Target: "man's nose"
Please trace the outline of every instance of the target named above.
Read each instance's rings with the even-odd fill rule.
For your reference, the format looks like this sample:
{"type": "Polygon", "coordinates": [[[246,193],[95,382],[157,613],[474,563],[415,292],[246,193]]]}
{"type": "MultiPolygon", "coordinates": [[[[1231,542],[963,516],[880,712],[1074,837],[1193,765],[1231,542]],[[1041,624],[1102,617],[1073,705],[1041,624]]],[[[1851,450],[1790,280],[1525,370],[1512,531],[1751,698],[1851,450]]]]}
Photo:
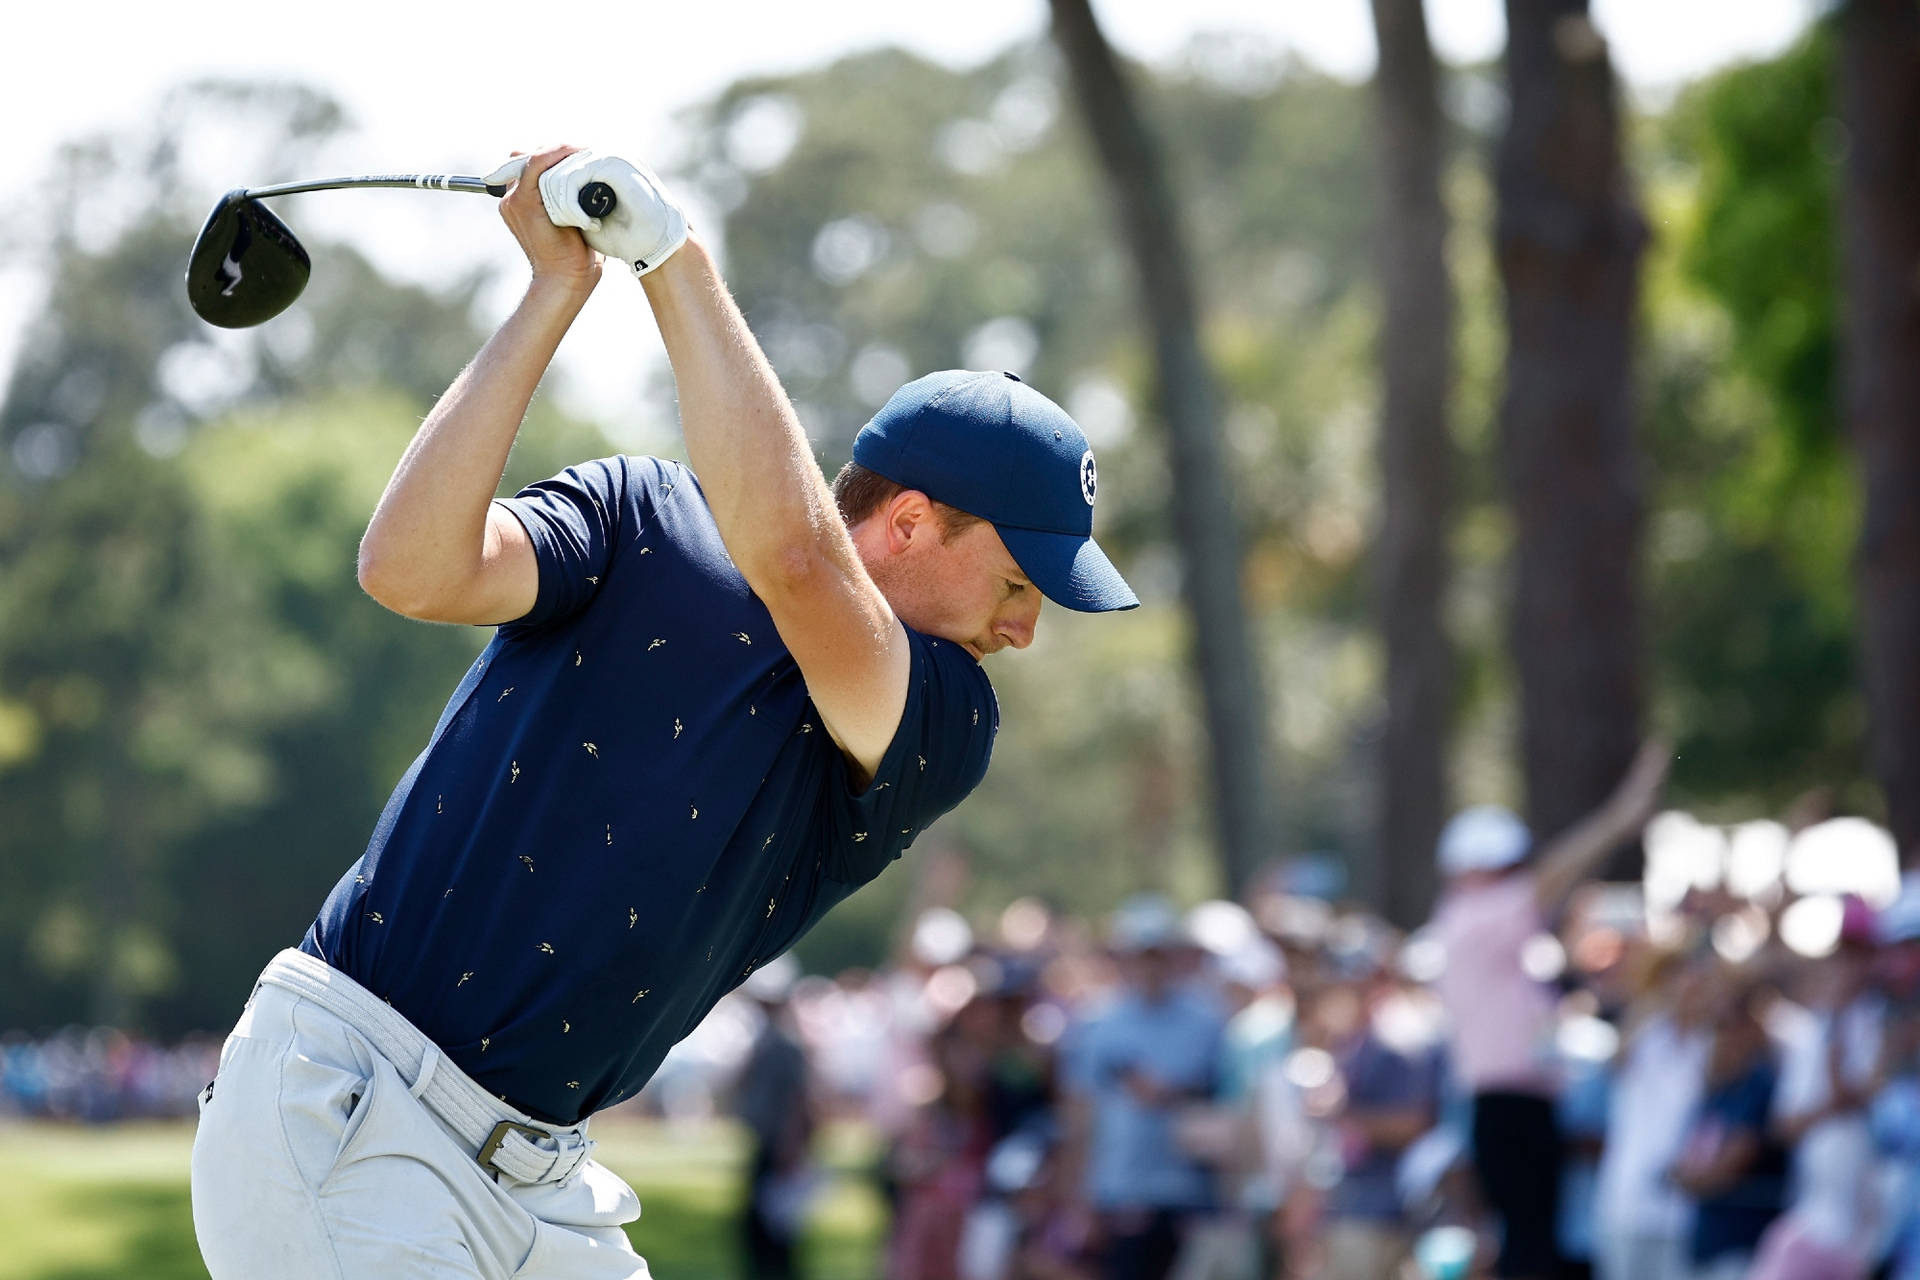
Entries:
{"type": "Polygon", "coordinates": [[[1006,640],[1008,647],[1024,649],[1032,643],[1037,626],[1040,604],[1037,598],[1030,606],[1009,611],[1001,615],[996,621],[995,632],[1006,640]]]}

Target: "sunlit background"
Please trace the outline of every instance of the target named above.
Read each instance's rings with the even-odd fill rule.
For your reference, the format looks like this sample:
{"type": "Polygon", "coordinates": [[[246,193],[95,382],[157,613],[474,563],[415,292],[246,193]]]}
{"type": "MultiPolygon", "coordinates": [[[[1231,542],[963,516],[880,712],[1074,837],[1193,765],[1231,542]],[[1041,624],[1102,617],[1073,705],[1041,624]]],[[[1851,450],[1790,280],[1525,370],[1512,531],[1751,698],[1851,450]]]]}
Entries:
{"type": "MultiPolygon", "coordinates": [[[[487,198],[399,191],[329,191],[274,201],[313,253],[314,283],[293,310],[257,330],[212,330],[186,311],[179,273],[204,214],[227,188],[343,173],[490,171],[511,150],[564,140],[649,160],[686,200],[831,472],[863,422],[904,379],[951,365],[1015,370],[1070,409],[1101,456],[1100,533],[1146,606],[1119,618],[1045,614],[1033,650],[990,665],[1004,712],[994,771],[970,801],[799,946],[798,1026],[841,1095],[875,1090],[890,1013],[879,987],[907,975],[929,1020],[950,1021],[1030,967],[1045,991],[1017,1021],[1025,1043],[1052,1051],[1115,972],[1097,945],[1112,911],[1143,889],[1185,906],[1185,940],[1225,968],[1310,936],[1329,958],[1388,954],[1412,992],[1444,971],[1430,931],[1431,845],[1390,851],[1381,829],[1389,664],[1374,567],[1383,527],[1381,201],[1373,23],[1366,0],[1109,0],[1094,8],[1133,76],[1184,217],[1242,543],[1244,611],[1272,747],[1254,866],[1222,853],[1154,358],[1127,254],[1042,3],[429,6],[345,0],[324,6],[36,5],[0,26],[0,103],[10,165],[0,204],[0,1086],[22,1079],[23,1044],[73,1078],[161,1045],[138,1108],[0,1100],[0,1184],[78,1119],[177,1114],[262,961],[300,936],[484,635],[401,622],[362,597],[351,572],[359,531],[413,425],[524,287],[525,265],[487,198]]],[[[1650,237],[1638,263],[1630,415],[1645,512],[1632,560],[1645,696],[1626,718],[1675,744],[1672,780],[1644,837],[1525,950],[1528,975],[1575,989],[1641,946],[1744,965],[1823,963],[1842,953],[1849,911],[1895,904],[1903,866],[1871,762],[1852,562],[1864,497],[1841,438],[1836,188],[1851,141],[1831,99],[1833,39],[1814,0],[1594,0],[1593,15],[1625,88],[1619,143],[1650,237]]],[[[1436,737],[1445,802],[1529,805],[1520,667],[1533,638],[1510,627],[1518,528],[1497,427],[1510,352],[1494,238],[1508,91],[1499,0],[1430,0],[1453,319],[1451,519],[1432,537],[1452,558],[1440,615],[1454,656],[1436,737]]],[[[670,1059],[639,1111],[667,1128],[620,1131],[611,1148],[642,1189],[663,1277],[729,1275],[710,1246],[742,1149],[716,1117],[762,1015],[731,998],[670,1059]]],[[[611,270],[563,348],[510,466],[511,484],[611,450],[679,452],[671,385],[640,287],[611,270]]],[[[35,1200],[0,1205],[0,1240],[71,1212],[109,1167],[133,1170],[130,1197],[98,1247],[46,1230],[6,1275],[118,1275],[147,1233],[191,1276],[178,1125],[86,1145],[35,1200]]],[[[821,1275],[873,1276],[882,1201],[859,1181],[880,1143],[870,1116],[841,1116],[822,1147],[838,1175],[814,1244],[821,1275]]],[[[1597,1064],[1621,1043],[1596,1000],[1569,997],[1562,1049],[1597,1064]]],[[[1309,1044],[1287,1059],[1291,1085],[1323,1100],[1341,1092],[1335,1056],[1309,1044]]],[[[940,1073],[916,1059],[894,1081],[907,1100],[939,1098],[940,1073]]]]}

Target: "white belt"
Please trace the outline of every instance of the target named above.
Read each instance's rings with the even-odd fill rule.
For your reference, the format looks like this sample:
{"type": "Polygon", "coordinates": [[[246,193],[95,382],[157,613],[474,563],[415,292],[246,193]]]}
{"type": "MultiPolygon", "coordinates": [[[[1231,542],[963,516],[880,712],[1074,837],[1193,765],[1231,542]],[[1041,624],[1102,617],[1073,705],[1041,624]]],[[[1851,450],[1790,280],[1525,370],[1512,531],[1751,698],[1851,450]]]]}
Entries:
{"type": "Polygon", "coordinates": [[[556,1182],[569,1176],[587,1159],[594,1144],[585,1137],[586,1122],[568,1127],[542,1123],[504,1103],[449,1061],[433,1041],[389,1005],[343,973],[304,951],[290,949],[280,952],[261,974],[260,981],[286,990],[333,1013],[363,1035],[408,1084],[410,1092],[455,1134],[484,1168],[525,1183],[556,1182]]]}

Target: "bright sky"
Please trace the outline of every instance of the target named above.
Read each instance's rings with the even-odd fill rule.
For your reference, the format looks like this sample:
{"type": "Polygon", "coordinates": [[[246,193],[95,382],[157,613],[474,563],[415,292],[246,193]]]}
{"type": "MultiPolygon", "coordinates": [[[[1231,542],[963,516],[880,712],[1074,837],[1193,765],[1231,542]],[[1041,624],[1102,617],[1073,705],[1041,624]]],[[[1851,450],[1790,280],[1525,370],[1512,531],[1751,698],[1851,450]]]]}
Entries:
{"type": "MultiPolygon", "coordinates": [[[[802,69],[875,44],[897,43],[954,66],[975,63],[1044,29],[1045,0],[732,2],[713,0],[690,4],[578,2],[517,11],[495,3],[429,4],[395,0],[329,0],[323,3],[98,0],[13,6],[0,59],[0,109],[15,177],[43,173],[60,141],[92,131],[130,126],[171,86],[200,76],[300,78],[337,94],[360,126],[342,171],[486,172],[508,149],[557,139],[640,154],[666,136],[672,113],[744,75],[802,69]]],[[[1597,22],[1613,44],[1617,64],[1636,89],[1655,93],[1732,59],[1766,55],[1788,44],[1806,23],[1812,0],[1593,0],[1597,22]]],[[[1169,58],[1197,31],[1252,31],[1346,77],[1369,75],[1374,57],[1368,0],[1096,0],[1107,33],[1125,52],[1153,62],[1169,58]]],[[[517,252],[481,200],[453,215],[442,202],[470,197],[349,192],[301,197],[275,206],[307,238],[348,235],[390,272],[434,280],[487,260],[511,265],[517,252]]],[[[599,291],[562,355],[577,405],[604,415],[630,403],[657,345],[632,282],[612,281],[599,291]]],[[[1460,61],[1496,57],[1504,35],[1501,0],[1426,0],[1440,55],[1460,61]]],[[[34,280],[16,266],[0,273],[0,367],[5,367],[34,303],[34,280]]],[[[205,193],[209,208],[222,189],[257,179],[236,172],[205,193]]],[[[512,302],[505,290],[485,303],[498,312],[512,302]]]]}

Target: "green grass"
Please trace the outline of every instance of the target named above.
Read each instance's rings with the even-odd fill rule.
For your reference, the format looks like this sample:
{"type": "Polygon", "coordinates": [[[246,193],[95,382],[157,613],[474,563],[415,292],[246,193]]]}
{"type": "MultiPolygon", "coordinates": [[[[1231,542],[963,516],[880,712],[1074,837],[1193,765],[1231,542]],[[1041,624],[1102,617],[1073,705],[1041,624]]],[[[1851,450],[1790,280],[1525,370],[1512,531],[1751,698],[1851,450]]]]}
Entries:
{"type": "MultiPolygon", "coordinates": [[[[187,1280],[205,1277],[193,1238],[187,1175],[192,1129],[185,1125],[136,1125],[102,1128],[24,1124],[0,1129],[0,1280],[187,1280]]],[[[737,1131],[719,1124],[691,1129],[606,1119],[595,1126],[599,1158],[635,1186],[644,1214],[628,1231],[658,1280],[730,1280],[738,1274],[733,1243],[745,1149],[737,1131]]],[[[882,1219],[880,1203],[860,1173],[871,1161],[871,1139],[855,1128],[837,1128],[828,1132],[820,1155],[837,1176],[817,1206],[806,1244],[806,1275],[812,1280],[872,1280],[882,1219]]]]}

